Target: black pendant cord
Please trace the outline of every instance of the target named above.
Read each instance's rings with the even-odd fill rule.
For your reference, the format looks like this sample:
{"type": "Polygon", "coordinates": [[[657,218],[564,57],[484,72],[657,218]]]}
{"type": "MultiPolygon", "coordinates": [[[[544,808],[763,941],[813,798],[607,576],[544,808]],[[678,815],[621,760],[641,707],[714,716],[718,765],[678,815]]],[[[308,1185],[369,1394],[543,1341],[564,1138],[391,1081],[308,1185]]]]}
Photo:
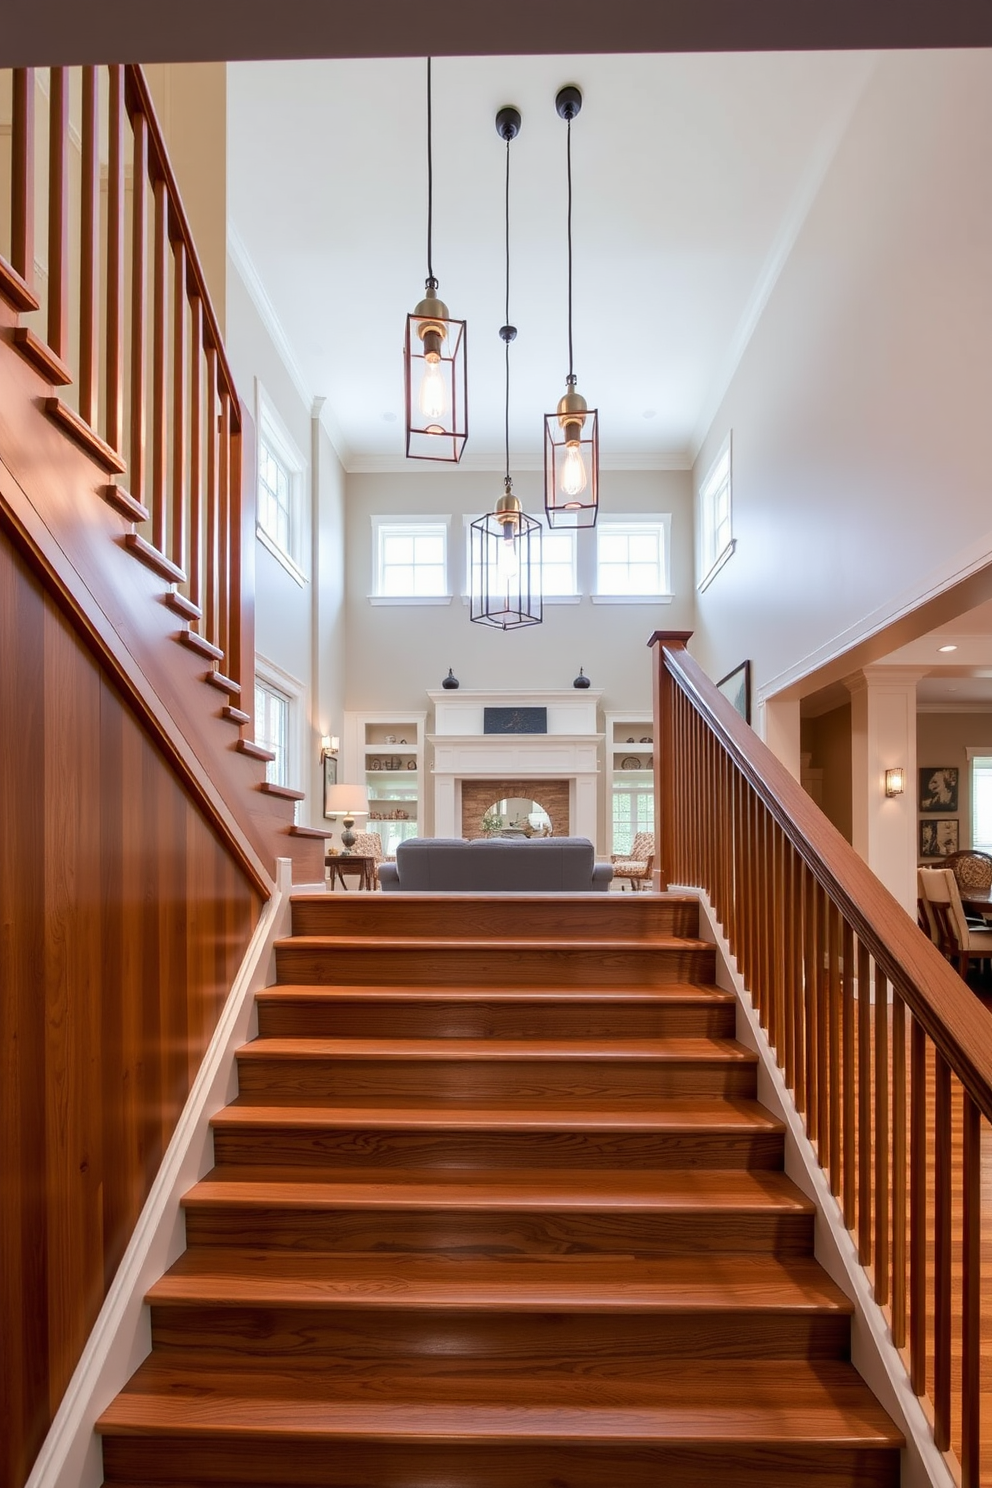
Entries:
{"type": "MultiPolygon", "coordinates": [[[[510,141],[508,137],[505,144],[506,155],[505,184],[505,309],[504,326],[509,328],[510,264],[510,215],[509,211],[510,173],[510,141]]],[[[505,358],[505,399],[504,422],[505,452],[505,481],[510,479],[509,444],[509,389],[510,371],[509,367],[510,337],[504,337],[505,358]]]]}
{"type": "Polygon", "coordinates": [[[433,196],[432,131],[432,59],[428,55],[427,62],[427,169],[428,191],[427,242],[428,285],[436,285],[433,269],[432,258],[433,196]]]}
{"type": "Polygon", "coordinates": [[[567,121],[567,247],[568,269],[568,334],[569,368],[568,381],[571,385],[574,381],[573,331],[572,326],[573,276],[572,221],[572,172],[571,149],[571,117],[567,121]]]}

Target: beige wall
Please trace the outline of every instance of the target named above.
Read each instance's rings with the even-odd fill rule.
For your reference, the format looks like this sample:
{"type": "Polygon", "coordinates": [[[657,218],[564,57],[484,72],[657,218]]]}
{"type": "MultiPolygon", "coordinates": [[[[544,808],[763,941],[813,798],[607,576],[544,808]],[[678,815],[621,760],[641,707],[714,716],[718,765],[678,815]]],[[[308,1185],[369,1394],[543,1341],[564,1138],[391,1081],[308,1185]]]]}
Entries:
{"type": "Polygon", "coordinates": [[[144,69],[199,258],[222,333],[226,326],[227,143],[227,70],[225,62],[193,64],[149,64],[144,69]]]}
{"type": "Polygon", "coordinates": [[[823,770],[821,809],[849,843],[852,839],[852,762],[851,705],[846,704],[814,718],[804,718],[801,725],[802,751],[811,755],[811,768],[823,770]]]}
{"type": "MultiPolygon", "coordinates": [[[[992,713],[938,713],[920,712],[917,718],[917,756],[920,770],[943,766],[957,766],[959,770],[959,791],[957,816],[959,820],[959,845],[962,849],[971,846],[971,801],[969,765],[965,750],[969,747],[987,748],[992,755],[992,713]]],[[[917,803],[919,796],[917,780],[909,783],[917,803]]],[[[934,815],[930,820],[940,820],[934,815]]]]}
{"type": "Polygon", "coordinates": [[[992,132],[992,52],[891,53],[880,57],[701,450],[695,474],[702,479],[731,427],[734,435],[734,523],[738,550],[700,599],[696,652],[714,677],[749,655],[759,689],[774,679],[802,675],[826,650],[845,648],[876,610],[907,603],[971,558],[992,552],[986,429],[992,398],[992,273],[992,194],[988,189],[992,132]]]}

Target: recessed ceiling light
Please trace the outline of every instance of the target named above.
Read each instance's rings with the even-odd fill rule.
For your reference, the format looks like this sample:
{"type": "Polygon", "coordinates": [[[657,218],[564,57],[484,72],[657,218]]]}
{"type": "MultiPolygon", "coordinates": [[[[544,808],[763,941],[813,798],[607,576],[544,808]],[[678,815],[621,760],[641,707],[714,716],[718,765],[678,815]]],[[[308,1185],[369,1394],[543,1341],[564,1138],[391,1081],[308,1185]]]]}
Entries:
{"type": "Polygon", "coordinates": [[[647,420],[654,419],[657,415],[657,409],[650,408],[643,410],[642,417],[647,420]]]}
{"type": "Polygon", "coordinates": [[[953,652],[957,650],[956,644],[948,644],[938,647],[938,652],[945,653],[953,652]]]}
{"type": "Polygon", "coordinates": [[[382,417],[384,421],[391,423],[397,421],[397,416],[393,411],[388,411],[383,413],[382,417]]]}

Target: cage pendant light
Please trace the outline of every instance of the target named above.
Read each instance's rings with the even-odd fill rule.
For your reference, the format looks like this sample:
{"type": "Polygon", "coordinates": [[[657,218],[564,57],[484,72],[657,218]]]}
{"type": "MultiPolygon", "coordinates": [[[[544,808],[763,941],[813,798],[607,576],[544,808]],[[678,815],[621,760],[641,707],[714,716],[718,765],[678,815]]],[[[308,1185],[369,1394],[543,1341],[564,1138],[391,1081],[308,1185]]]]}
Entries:
{"type": "Polygon", "coordinates": [[[467,413],[466,322],[452,319],[447,306],[438,296],[438,282],[433,267],[432,58],[427,58],[427,275],[424,297],[407,318],[404,350],[406,457],[458,463],[467,441],[467,413]]]}
{"type": "Polygon", "coordinates": [[[569,85],[561,89],[556,97],[556,111],[567,125],[567,157],[568,369],[565,391],[554,412],[545,416],[544,462],[545,474],[545,508],[550,528],[574,528],[595,526],[598,514],[599,494],[599,446],[598,411],[588,409],[585,398],[577,390],[573,351],[573,269],[572,212],[571,123],[581,110],[582,98],[579,88],[569,85]]]}
{"type": "Polygon", "coordinates": [[[505,450],[504,491],[492,511],[470,524],[471,621],[506,631],[543,622],[541,583],[541,523],[523,513],[519,499],[513,494],[509,457],[509,351],[518,331],[509,322],[509,215],[510,141],[519,133],[521,118],[519,111],[508,105],[496,114],[496,129],[506,146],[505,185],[505,322],[499,333],[504,345],[504,442],[505,450]]]}

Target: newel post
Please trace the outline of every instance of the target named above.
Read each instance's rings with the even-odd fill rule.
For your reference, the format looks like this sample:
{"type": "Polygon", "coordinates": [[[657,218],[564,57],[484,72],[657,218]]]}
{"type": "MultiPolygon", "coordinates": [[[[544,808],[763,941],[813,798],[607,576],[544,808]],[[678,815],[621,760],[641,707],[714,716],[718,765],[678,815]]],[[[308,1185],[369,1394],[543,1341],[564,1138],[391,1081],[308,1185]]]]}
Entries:
{"type": "Polygon", "coordinates": [[[674,861],[675,786],[676,770],[673,698],[673,681],[666,664],[666,650],[684,650],[693,633],[689,631],[668,632],[656,630],[647,643],[654,652],[653,687],[654,734],[655,858],[652,888],[659,892],[667,889],[674,861]]]}

